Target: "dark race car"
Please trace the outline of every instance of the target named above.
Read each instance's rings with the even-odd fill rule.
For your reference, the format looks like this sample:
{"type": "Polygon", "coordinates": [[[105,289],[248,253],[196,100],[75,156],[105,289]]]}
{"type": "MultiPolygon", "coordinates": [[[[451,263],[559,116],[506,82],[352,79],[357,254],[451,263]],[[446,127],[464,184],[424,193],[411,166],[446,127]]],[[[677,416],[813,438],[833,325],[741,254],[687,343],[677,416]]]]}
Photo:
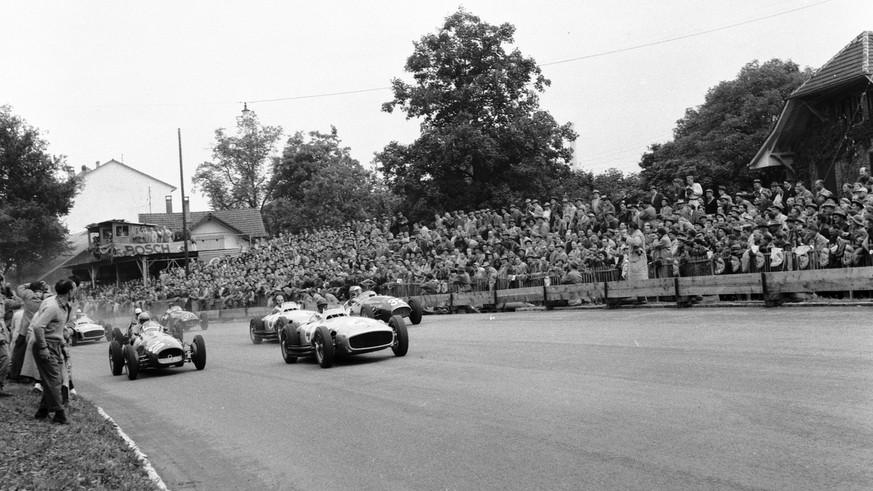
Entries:
{"type": "Polygon", "coordinates": [[[347,302],[350,315],[358,315],[378,319],[387,323],[392,316],[397,315],[404,317],[408,317],[413,325],[417,325],[421,322],[423,311],[421,304],[416,299],[412,299],[408,302],[396,297],[384,295],[378,295],[376,292],[368,290],[362,292],[347,302]]]}
{"type": "Polygon", "coordinates": [[[297,325],[287,325],[279,333],[281,355],[287,364],[296,363],[298,357],[314,356],[321,368],[329,368],[333,363],[335,357],[367,353],[390,348],[397,357],[406,356],[408,349],[408,336],[406,323],[400,315],[392,315],[387,323],[375,319],[357,316],[352,318],[345,307],[338,306],[326,310],[322,313],[313,313],[308,321],[297,325]]]}
{"type": "Polygon", "coordinates": [[[206,362],[206,354],[205,341],[201,335],[196,335],[191,343],[184,343],[168,333],[167,329],[154,320],[148,320],[143,323],[138,334],[134,333],[128,337],[123,335],[119,329],[114,329],[115,337],[110,343],[109,350],[110,369],[113,375],[120,375],[126,367],[129,380],[135,380],[141,370],[181,367],[187,362],[192,362],[197,370],[204,370],[206,362]]]}
{"type": "Polygon", "coordinates": [[[208,330],[208,317],[204,314],[198,315],[188,311],[183,310],[179,305],[172,306],[160,317],[159,322],[168,328],[171,334],[181,341],[183,338],[183,332],[187,331],[199,326],[203,330],[208,330]]]}

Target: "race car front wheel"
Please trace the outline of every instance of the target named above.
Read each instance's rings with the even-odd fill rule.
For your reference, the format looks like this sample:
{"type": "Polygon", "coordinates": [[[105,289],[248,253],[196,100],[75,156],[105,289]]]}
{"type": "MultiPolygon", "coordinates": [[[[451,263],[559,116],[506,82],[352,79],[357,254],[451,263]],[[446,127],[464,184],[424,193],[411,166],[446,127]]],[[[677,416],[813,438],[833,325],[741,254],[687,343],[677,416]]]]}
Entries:
{"type": "Polygon", "coordinates": [[[123,370],[125,358],[122,346],[117,340],[111,340],[109,347],[109,358],[110,368],[113,375],[116,376],[121,374],[123,370]]]}
{"type": "Polygon", "coordinates": [[[253,318],[250,322],[250,336],[252,343],[256,345],[261,344],[262,340],[255,332],[256,328],[260,326],[262,329],[263,321],[253,318]]]}
{"type": "Polygon", "coordinates": [[[389,325],[395,333],[395,338],[394,343],[392,346],[392,350],[396,356],[401,357],[406,355],[408,351],[408,332],[404,318],[398,315],[393,315],[389,321],[389,325]]]}
{"type": "Polygon", "coordinates": [[[139,367],[139,359],[136,350],[131,346],[125,346],[123,349],[125,355],[129,381],[130,380],[134,380],[138,377],[139,367]]]}
{"type": "Polygon", "coordinates": [[[334,356],[334,347],[333,340],[327,327],[323,326],[319,326],[314,335],[313,342],[315,350],[315,354],[316,360],[322,368],[331,368],[334,356]]]}
{"type": "Polygon", "coordinates": [[[298,357],[290,354],[290,348],[298,343],[294,342],[297,335],[290,326],[286,326],[279,334],[280,338],[280,348],[283,359],[287,365],[296,363],[298,357]]]}
{"type": "Polygon", "coordinates": [[[199,334],[194,337],[191,347],[192,352],[191,357],[196,369],[199,370],[204,370],[206,363],[206,351],[204,338],[199,334]]]}

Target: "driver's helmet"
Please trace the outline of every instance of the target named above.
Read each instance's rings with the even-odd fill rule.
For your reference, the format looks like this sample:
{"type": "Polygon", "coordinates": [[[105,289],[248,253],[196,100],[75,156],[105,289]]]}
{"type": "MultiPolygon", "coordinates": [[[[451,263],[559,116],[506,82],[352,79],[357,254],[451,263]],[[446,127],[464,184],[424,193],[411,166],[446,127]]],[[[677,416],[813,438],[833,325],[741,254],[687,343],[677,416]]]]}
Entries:
{"type": "Polygon", "coordinates": [[[84,314],[81,309],[77,309],[75,314],[76,316],[76,318],[80,318],[85,315],[84,314]]]}
{"type": "Polygon", "coordinates": [[[149,332],[156,332],[161,330],[161,326],[158,322],[148,319],[143,324],[142,328],[142,332],[146,333],[149,332]]]}
{"type": "Polygon", "coordinates": [[[354,298],[360,295],[363,291],[361,286],[356,285],[349,288],[349,296],[350,298],[354,298]]]}
{"type": "Polygon", "coordinates": [[[284,297],[281,295],[277,295],[276,298],[276,305],[281,305],[284,301],[284,297]]]}
{"type": "Polygon", "coordinates": [[[134,311],[134,315],[138,318],[139,315],[143,313],[143,311],[142,309],[137,307],[134,311]]]}
{"type": "Polygon", "coordinates": [[[139,323],[143,324],[147,321],[151,320],[151,315],[147,312],[142,312],[138,315],[137,319],[139,323]]]}

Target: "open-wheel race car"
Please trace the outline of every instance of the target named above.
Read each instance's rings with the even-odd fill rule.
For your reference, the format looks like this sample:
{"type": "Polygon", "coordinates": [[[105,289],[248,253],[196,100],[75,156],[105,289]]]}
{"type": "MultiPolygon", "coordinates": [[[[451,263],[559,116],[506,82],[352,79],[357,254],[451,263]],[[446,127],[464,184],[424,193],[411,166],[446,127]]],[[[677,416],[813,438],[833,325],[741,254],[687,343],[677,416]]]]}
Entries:
{"type": "Polygon", "coordinates": [[[307,310],[301,310],[298,303],[291,301],[287,301],[273,309],[273,312],[261,318],[253,317],[250,321],[249,331],[251,340],[253,344],[259,344],[264,340],[278,340],[280,331],[287,325],[298,325],[307,322],[315,312],[307,310]]]}
{"type": "Polygon", "coordinates": [[[388,322],[392,316],[397,315],[404,317],[408,317],[413,325],[418,325],[421,321],[423,313],[423,309],[420,303],[415,299],[411,299],[407,302],[399,298],[385,295],[378,295],[375,291],[368,290],[360,293],[356,296],[350,299],[347,303],[350,314],[373,318],[388,322]]]}
{"type": "Polygon", "coordinates": [[[284,361],[289,364],[295,363],[299,357],[314,356],[321,368],[329,368],[333,363],[335,357],[367,353],[389,348],[399,357],[406,356],[408,349],[408,334],[405,320],[399,315],[392,315],[387,323],[372,318],[357,316],[352,317],[346,308],[337,306],[320,313],[313,313],[308,321],[297,325],[287,325],[279,333],[280,348],[284,361]]]}
{"type": "Polygon", "coordinates": [[[205,341],[201,335],[195,335],[191,343],[184,343],[169,333],[167,329],[157,322],[149,319],[142,324],[139,333],[124,337],[119,329],[114,329],[114,337],[109,346],[109,356],[110,368],[113,375],[120,375],[126,367],[129,380],[135,380],[141,370],[166,368],[171,367],[181,367],[187,362],[192,362],[197,370],[204,370],[206,362],[206,354],[205,341]]]}
{"type": "Polygon", "coordinates": [[[161,316],[159,320],[161,324],[167,327],[170,332],[181,341],[183,338],[183,332],[187,331],[199,326],[203,330],[207,330],[209,324],[208,317],[202,313],[199,315],[183,310],[179,305],[173,305],[161,316]]]}
{"type": "Polygon", "coordinates": [[[76,318],[71,326],[70,337],[70,343],[74,346],[81,342],[94,341],[98,341],[104,338],[109,339],[110,337],[111,327],[107,327],[107,325],[101,322],[99,323],[94,321],[89,317],[80,311],[76,313],[76,318]]]}

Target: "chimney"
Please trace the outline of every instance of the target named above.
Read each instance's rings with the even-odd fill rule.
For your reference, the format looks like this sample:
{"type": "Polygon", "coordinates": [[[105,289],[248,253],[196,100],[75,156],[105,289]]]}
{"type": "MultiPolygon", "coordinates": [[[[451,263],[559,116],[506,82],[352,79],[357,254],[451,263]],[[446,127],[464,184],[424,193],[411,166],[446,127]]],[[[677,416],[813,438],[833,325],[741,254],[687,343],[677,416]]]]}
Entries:
{"type": "Polygon", "coordinates": [[[173,213],[172,204],[172,196],[170,195],[166,195],[165,199],[166,207],[166,212],[167,214],[171,214],[173,213]]]}
{"type": "Polygon", "coordinates": [[[95,168],[98,168],[100,165],[100,161],[98,160],[99,161],[95,161],[95,168]]]}
{"type": "Polygon", "coordinates": [[[81,167],[81,171],[83,172],[87,172],[89,170],[87,166],[86,165],[82,165],[81,167]]]}

